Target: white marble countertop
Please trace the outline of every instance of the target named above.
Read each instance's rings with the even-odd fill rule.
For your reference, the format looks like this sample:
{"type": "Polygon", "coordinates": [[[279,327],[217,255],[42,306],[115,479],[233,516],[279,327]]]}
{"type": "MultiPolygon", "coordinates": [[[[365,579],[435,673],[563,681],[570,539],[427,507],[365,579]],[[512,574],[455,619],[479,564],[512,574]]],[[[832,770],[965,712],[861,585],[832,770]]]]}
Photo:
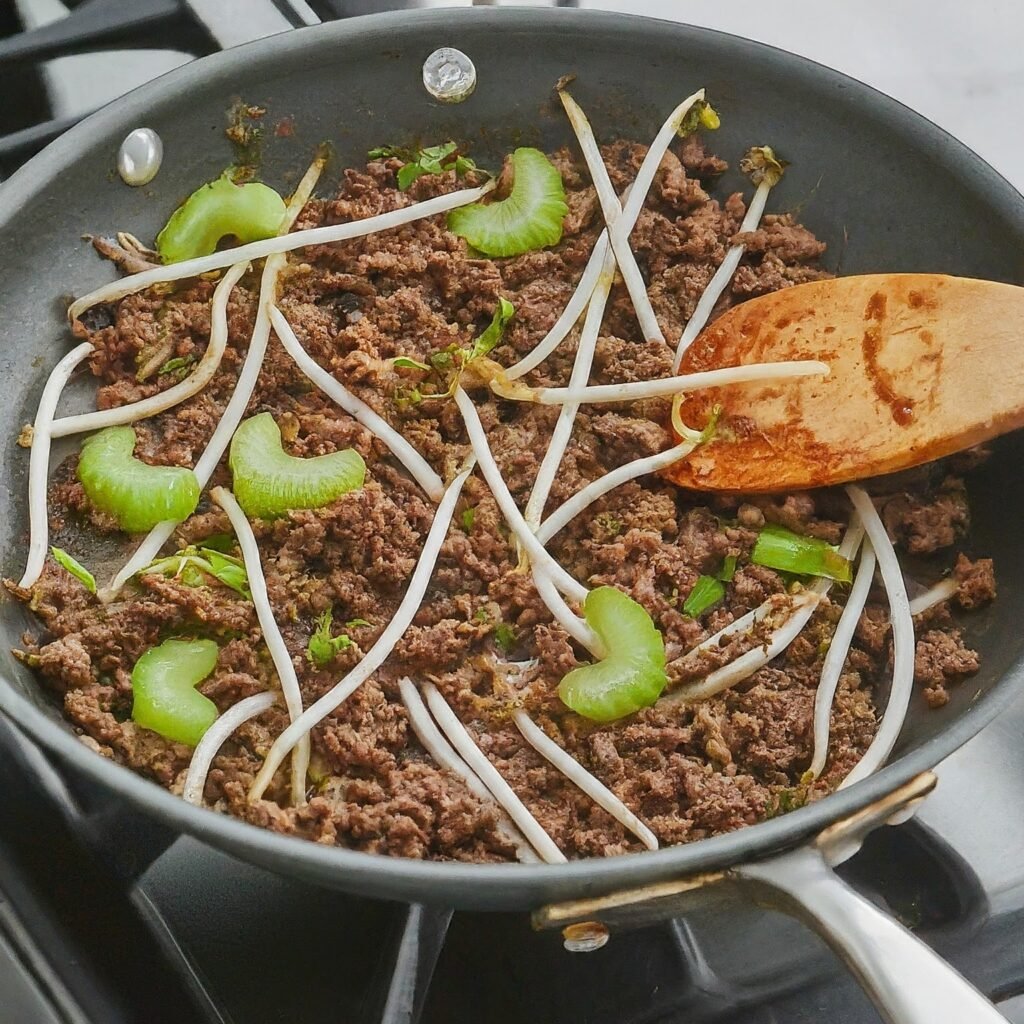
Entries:
{"type": "Polygon", "coordinates": [[[1020,0],[907,0],[776,0],[772,3],[732,0],[698,4],[690,0],[579,0],[579,6],[659,17],[727,31],[804,55],[863,81],[905,103],[949,131],[992,164],[1020,190],[1024,191],[1024,133],[1019,114],[1024,105],[1024,2],[1020,0]]]}

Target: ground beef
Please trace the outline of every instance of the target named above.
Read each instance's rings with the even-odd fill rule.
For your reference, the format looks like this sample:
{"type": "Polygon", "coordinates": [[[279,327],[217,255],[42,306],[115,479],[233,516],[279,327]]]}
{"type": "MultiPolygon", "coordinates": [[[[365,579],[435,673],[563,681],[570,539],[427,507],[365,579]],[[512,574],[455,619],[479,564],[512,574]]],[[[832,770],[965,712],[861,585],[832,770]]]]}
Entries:
{"type": "MultiPolygon", "coordinates": [[[[734,688],[698,705],[666,700],[613,724],[597,725],[570,713],[556,696],[559,679],[588,657],[552,618],[518,561],[497,505],[476,475],[467,482],[423,605],[387,663],[313,731],[309,803],[290,808],[286,772],[279,772],[262,801],[250,805],[246,793],[287,716],[279,705],[239,729],[214,760],[204,793],[208,805],[264,827],[323,843],[400,856],[498,861],[515,857],[495,807],[432,762],[414,736],[397,684],[402,675],[435,682],[493,763],[569,857],[610,855],[639,848],[635,839],[524,742],[509,715],[518,706],[647,821],[662,843],[687,842],[738,828],[829,792],[858,761],[876,730],[874,691],[888,679],[892,637],[884,602],[875,594],[862,615],[833,706],[831,755],[824,775],[808,787],[815,688],[844,595],[837,587],[787,652],[734,688]],[[518,681],[505,676],[499,657],[532,665],[518,681]]],[[[396,355],[423,362],[472,341],[489,322],[499,295],[515,304],[515,316],[493,357],[507,365],[532,348],[561,314],[585,266],[601,225],[595,189],[573,151],[552,155],[567,190],[569,214],[558,246],[498,261],[472,255],[440,216],[349,242],[309,247],[290,256],[278,302],[310,354],[405,436],[444,477],[467,451],[461,418],[444,396],[444,373],[393,366],[396,355]]],[[[322,508],[255,525],[271,601],[308,707],[360,661],[399,607],[435,509],[378,439],[309,384],[273,337],[248,413],[272,412],[293,455],[309,457],[354,447],[368,464],[366,485],[322,508]],[[307,657],[309,639],[326,611],[351,641],[323,665],[307,657]]],[[[706,498],[648,478],[619,486],[554,537],[549,548],[570,573],[589,585],[616,585],[646,607],[665,639],[671,687],[686,684],[762,643],[774,620],[789,613],[791,578],[749,561],[758,530],[768,522],[836,543],[846,524],[846,504],[832,493],[706,498]],[[738,561],[721,603],[694,619],[682,607],[701,574],[719,574],[730,558],[738,561]],[[695,645],[769,599],[776,608],[761,626],[693,655],[695,645]]],[[[139,655],[168,636],[208,636],[220,645],[217,666],[199,689],[221,709],[278,684],[251,603],[232,590],[150,575],[130,583],[116,603],[103,605],[51,561],[35,588],[14,592],[31,605],[41,623],[22,651],[90,747],[179,793],[192,751],[133,724],[130,670],[139,655]]],[[[789,215],[767,215],[758,231],[738,235],[746,205],[740,192],[716,199],[711,193],[726,165],[692,135],[665,156],[631,239],[663,331],[677,337],[730,244],[744,242],[746,254],[715,315],[742,298],[826,275],[817,262],[825,246],[789,215]]],[[[75,331],[94,342],[99,407],[113,407],[157,393],[178,379],[168,361],[201,359],[210,329],[211,280],[148,291],[90,312],[75,331]]],[[[193,465],[229,400],[252,331],[259,268],[244,277],[228,305],[229,337],[222,365],[201,395],[139,426],[138,455],[153,464],[193,465]]],[[[666,448],[668,403],[660,400],[582,409],[551,493],[548,511],[612,468],[666,448]]],[[[899,545],[916,556],[951,546],[969,525],[963,483],[924,475],[885,497],[884,522],[899,545]]],[[[389,157],[343,173],[336,195],[310,201],[296,223],[301,229],[370,216],[461,187],[453,172],[421,176],[406,193],[396,187],[400,161],[389,157]]],[[[517,502],[526,502],[559,409],[503,401],[473,391],[496,458],[517,502]]],[[[56,470],[50,496],[55,543],[81,555],[98,573],[124,562],[125,548],[110,519],[90,508],[71,460],[56,470]]],[[[669,375],[672,351],[641,335],[625,288],[616,282],[596,349],[592,379],[603,384],[669,375]]],[[[945,604],[921,621],[915,675],[929,704],[947,700],[946,686],[978,668],[945,604]]],[[[991,561],[960,556],[955,569],[960,607],[977,608],[996,594],[991,561]]],[[[230,531],[225,516],[205,500],[166,552],[230,531]]],[[[633,179],[646,149],[624,140],[602,148],[613,184],[620,191],[633,179]]],[[[579,335],[575,333],[525,380],[534,386],[566,383],[579,335]]],[[[225,465],[212,482],[231,483],[225,465]]]]}

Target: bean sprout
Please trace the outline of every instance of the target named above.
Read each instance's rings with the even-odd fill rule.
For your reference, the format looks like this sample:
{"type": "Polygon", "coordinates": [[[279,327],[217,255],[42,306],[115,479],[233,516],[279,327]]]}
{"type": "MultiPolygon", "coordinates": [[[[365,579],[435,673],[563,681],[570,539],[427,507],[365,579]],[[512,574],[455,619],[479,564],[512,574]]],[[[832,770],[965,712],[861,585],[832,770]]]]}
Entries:
{"type": "Polygon", "coordinates": [[[606,228],[598,238],[582,276],[565,308],[543,339],[524,357],[504,371],[505,379],[515,380],[542,363],[561,343],[577,322],[587,306],[601,275],[606,255],[609,250],[608,232],[606,228]]]}
{"type": "Polygon", "coordinates": [[[567,859],[540,824],[477,745],[465,727],[434,685],[428,682],[423,685],[427,703],[434,718],[453,746],[466,762],[477,774],[544,860],[549,863],[566,863],[567,859]]]}
{"type": "Polygon", "coordinates": [[[407,676],[398,681],[403,702],[408,712],[410,724],[421,744],[438,765],[463,780],[469,790],[480,800],[496,804],[500,812],[498,830],[515,846],[518,859],[523,862],[537,862],[539,857],[489,790],[455,750],[437,727],[415,685],[407,676]]]}
{"type": "Polygon", "coordinates": [[[33,586],[38,579],[45,563],[49,529],[47,503],[47,493],[49,458],[51,447],[51,428],[57,404],[63,390],[74,371],[95,349],[91,343],[83,342],[61,359],[48,378],[42,393],[32,429],[30,454],[28,495],[30,534],[29,552],[25,571],[19,585],[22,589],[33,586]]]}
{"type": "Polygon", "coordinates": [[[354,669],[345,676],[284,730],[274,743],[249,792],[248,798],[251,803],[260,800],[278,768],[291,749],[328,715],[332,713],[382,665],[411,623],[422,601],[447,532],[463,485],[472,470],[472,464],[460,472],[448,487],[435,512],[433,522],[406,592],[393,618],[378,639],[354,669]]]}
{"type": "Polygon", "coordinates": [[[917,616],[951,598],[956,594],[958,587],[957,580],[953,577],[949,577],[940,581],[910,601],[911,616],[917,616]]]}
{"type": "Polygon", "coordinates": [[[542,756],[579,788],[631,832],[650,850],[659,849],[658,839],[647,825],[626,806],[624,802],[538,727],[524,710],[518,708],[513,715],[513,720],[526,741],[542,756]]]}
{"type": "Polygon", "coordinates": [[[274,692],[261,692],[241,700],[219,716],[206,732],[194,750],[188,769],[181,797],[187,802],[201,806],[208,774],[214,758],[222,746],[239,727],[263,713],[277,702],[278,694],[274,692]]]}
{"type": "Polygon", "coordinates": [[[822,667],[821,675],[815,698],[814,717],[814,748],[810,771],[816,778],[823,772],[827,758],[832,708],[839,681],[859,619],[869,593],[877,561],[869,539],[863,543],[858,569],[848,598],[834,633],[822,667]]]}
{"type": "Polygon", "coordinates": [[[538,539],[545,545],[573,519],[601,497],[623,484],[639,477],[662,470],[684,458],[696,448],[700,442],[688,439],[660,453],[634,460],[606,473],[584,487],[560,506],[542,523],[537,532],[538,539]]]}
{"type": "Polygon", "coordinates": [[[249,263],[237,263],[232,266],[216,286],[211,305],[211,332],[205,352],[191,374],[179,383],[146,399],[118,407],[58,419],[53,423],[52,436],[57,437],[129,423],[161,413],[183,402],[203,389],[215,374],[222,360],[228,338],[227,306],[235,285],[249,267],[249,263]]]}
{"type": "Polygon", "coordinates": [[[454,396],[464,420],[471,446],[487,483],[510,529],[527,551],[531,559],[543,566],[552,577],[560,592],[574,600],[582,602],[588,593],[587,589],[570,576],[562,566],[543,548],[516,505],[495,461],[477,412],[470,398],[462,388],[457,388],[454,396]]]}
{"type": "Polygon", "coordinates": [[[123,278],[99,288],[76,300],[68,310],[69,319],[74,321],[86,310],[100,303],[109,303],[157,284],[199,276],[242,261],[250,261],[277,254],[284,254],[306,246],[340,242],[391,229],[477,201],[494,188],[495,183],[492,179],[483,186],[461,190],[357,221],[308,229],[284,234],[192,259],[159,267],[123,278]]]}
{"type": "MultiPolygon", "coordinates": [[[[684,354],[706,324],[718,300],[733,277],[745,250],[744,244],[735,244],[729,248],[724,258],[701,295],[693,312],[680,337],[673,362],[673,373],[678,372],[684,354]]],[[[757,230],[773,183],[767,179],[758,184],[740,227],[740,234],[757,230]]]]}
{"type": "MultiPolygon", "coordinates": [[[[540,404],[555,405],[570,403],[612,403],[667,396],[708,388],[748,382],[829,375],[829,364],[816,360],[795,360],[764,363],[755,363],[652,380],[577,388],[561,387],[546,387],[530,389],[530,400],[540,404]]],[[[502,396],[521,400],[522,394],[517,391],[502,396]]],[[[491,385],[497,393],[502,394],[500,380],[491,385]]]]}
{"type": "Polygon", "coordinates": [[[444,492],[444,484],[440,477],[406,439],[369,406],[353,394],[305,351],[288,321],[278,307],[272,306],[269,312],[272,324],[283,346],[301,371],[340,407],[378,437],[400,461],[433,501],[439,501],[444,492]]]}
{"type": "MultiPolygon", "coordinates": [[[[557,421],[533,485],[525,510],[525,520],[535,532],[540,523],[548,496],[572,433],[579,404],[568,402],[561,407],[557,421]]],[[[602,266],[601,276],[591,297],[570,377],[569,390],[577,390],[585,387],[589,379],[595,350],[615,270],[615,255],[609,251],[602,266]]]]}
{"type": "Polygon", "coordinates": [[[609,233],[609,240],[617,263],[645,338],[649,340],[665,341],[656,317],[634,254],[629,244],[629,232],[624,233],[617,229],[624,213],[605,166],[591,125],[582,110],[570,94],[564,89],[559,91],[559,97],[575,132],[599,200],[609,233]]]}
{"type": "MultiPolygon", "coordinates": [[[[290,720],[294,723],[302,714],[302,695],[294,666],[275,619],[268,595],[257,541],[248,520],[232,494],[223,487],[215,487],[209,496],[227,514],[240,546],[253,602],[264,639],[277,672],[290,720]]],[[[291,793],[293,807],[305,804],[306,781],[310,756],[309,735],[296,744],[292,760],[291,793]]]]}
{"type": "Polygon", "coordinates": [[[850,484],[845,488],[863,522],[878,561],[878,566],[888,595],[893,636],[893,674],[888,702],[878,729],[864,756],[838,786],[844,788],[864,779],[883,765],[894,747],[902,729],[913,690],[915,653],[916,648],[913,621],[901,568],[891,541],[872,501],[863,488],[850,484]]]}

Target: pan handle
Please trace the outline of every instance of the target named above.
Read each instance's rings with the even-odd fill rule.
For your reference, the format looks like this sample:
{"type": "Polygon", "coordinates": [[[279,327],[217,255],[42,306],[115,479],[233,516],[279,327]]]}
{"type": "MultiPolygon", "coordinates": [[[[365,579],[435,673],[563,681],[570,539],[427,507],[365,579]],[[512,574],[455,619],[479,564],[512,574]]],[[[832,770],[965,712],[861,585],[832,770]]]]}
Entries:
{"type": "Polygon", "coordinates": [[[762,861],[731,869],[730,876],[752,889],[757,900],[809,924],[851,969],[887,1024],[933,1024],[937,1021],[970,1022],[974,1024],[1006,1024],[1006,1018],[976,989],[915,935],[852,889],[833,872],[822,849],[811,844],[762,861]]]}

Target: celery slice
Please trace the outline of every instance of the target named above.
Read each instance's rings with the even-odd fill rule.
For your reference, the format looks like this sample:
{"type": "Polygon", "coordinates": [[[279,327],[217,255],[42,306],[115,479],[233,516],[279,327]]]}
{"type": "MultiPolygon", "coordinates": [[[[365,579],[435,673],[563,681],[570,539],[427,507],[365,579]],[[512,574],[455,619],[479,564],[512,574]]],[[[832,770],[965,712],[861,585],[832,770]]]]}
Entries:
{"type": "Polygon", "coordinates": [[[279,194],[267,185],[256,182],[236,185],[227,171],[217,179],[201,186],[173,213],[157,237],[157,248],[163,262],[169,264],[213,253],[222,238],[234,235],[242,244],[276,236],[286,216],[285,203],[279,194]]]}
{"type": "Polygon", "coordinates": [[[580,715],[597,722],[611,722],[655,703],[667,684],[666,661],[663,638],[648,614],[639,604],[613,587],[603,586],[590,592],[584,602],[584,617],[609,653],[603,660],[573,670],[563,677],[558,689],[560,700],[580,715]]]}
{"type": "Polygon", "coordinates": [[[171,741],[195,746],[218,716],[216,705],[194,688],[214,670],[218,656],[218,645],[210,640],[169,639],[145,652],[135,664],[131,677],[133,696],[132,718],[139,725],[155,732],[171,741]]]}
{"type": "Polygon", "coordinates": [[[361,487],[365,477],[365,464],[359,453],[351,449],[306,459],[292,456],[283,451],[280,430],[270,413],[263,413],[242,422],[232,440],[229,461],[233,477],[233,492],[243,510],[252,518],[273,519],[284,515],[288,510],[318,508],[328,504],[343,494],[361,487]]]}
{"type": "Polygon", "coordinates": [[[489,256],[507,257],[557,244],[561,240],[563,219],[568,213],[563,185],[558,171],[540,150],[520,147],[512,154],[513,182],[510,193],[505,199],[487,204],[478,203],[452,210],[448,216],[448,229],[465,239],[472,247],[489,256]]]}
{"type": "Polygon", "coordinates": [[[192,470],[187,468],[151,466],[133,457],[136,435],[131,426],[116,426],[107,428],[88,438],[82,446],[77,472],[87,496],[93,505],[113,516],[121,529],[131,533],[144,533],[163,521],[185,519],[196,509],[200,495],[199,482],[192,470]]]}

